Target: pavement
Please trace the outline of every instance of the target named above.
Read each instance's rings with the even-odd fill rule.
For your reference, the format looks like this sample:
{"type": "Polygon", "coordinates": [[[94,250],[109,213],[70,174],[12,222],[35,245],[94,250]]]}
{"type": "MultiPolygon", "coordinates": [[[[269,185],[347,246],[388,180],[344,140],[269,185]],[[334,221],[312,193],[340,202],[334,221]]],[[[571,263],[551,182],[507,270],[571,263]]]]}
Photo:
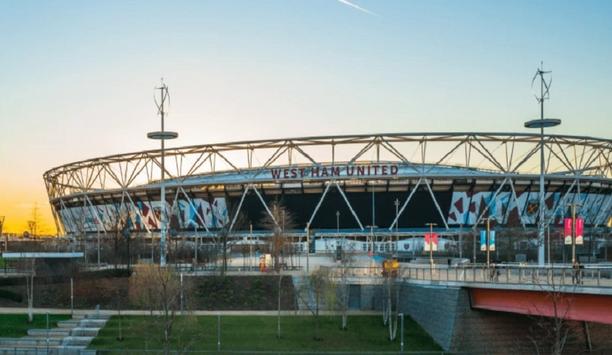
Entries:
{"type": "MultiPolygon", "coordinates": [[[[192,315],[213,316],[217,315],[238,316],[277,316],[279,311],[273,310],[222,310],[218,311],[198,310],[188,312],[192,315]]],[[[34,308],[32,313],[39,314],[71,314],[70,309],[58,308],[34,308]]],[[[23,307],[0,307],[0,314],[23,314],[27,313],[27,308],[23,307]]],[[[312,315],[311,311],[303,310],[281,310],[281,316],[312,315]]],[[[152,313],[148,310],[120,310],[121,315],[149,315],[152,313]]],[[[381,315],[380,311],[370,311],[352,310],[347,313],[350,315],[381,315]]],[[[87,315],[97,311],[94,309],[75,309],[73,313],[76,316],[87,315]]],[[[99,309],[99,315],[118,315],[120,311],[114,310],[105,310],[99,309]]],[[[322,315],[340,315],[340,312],[330,311],[322,311],[318,312],[322,315]]],[[[154,311],[153,314],[161,314],[161,311],[154,311]]]]}

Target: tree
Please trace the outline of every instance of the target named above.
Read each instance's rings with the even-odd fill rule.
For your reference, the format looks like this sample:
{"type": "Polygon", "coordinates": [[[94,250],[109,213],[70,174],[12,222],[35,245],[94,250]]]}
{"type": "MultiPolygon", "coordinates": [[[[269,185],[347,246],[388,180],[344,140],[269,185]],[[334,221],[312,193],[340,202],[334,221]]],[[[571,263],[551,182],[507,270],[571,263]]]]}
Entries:
{"type": "Polygon", "coordinates": [[[34,289],[34,279],[36,275],[35,263],[35,259],[33,258],[31,259],[24,259],[20,260],[15,264],[16,268],[19,272],[23,273],[25,277],[25,281],[26,295],[28,306],[28,321],[30,324],[33,320],[34,289]]]}
{"type": "MultiPolygon", "coordinates": [[[[566,287],[559,284],[554,274],[554,269],[549,268],[545,280],[540,277],[533,277],[534,282],[545,295],[553,314],[549,316],[536,316],[532,317],[532,324],[528,333],[528,339],[532,345],[531,351],[538,354],[547,353],[554,355],[561,355],[573,330],[573,328],[567,320],[567,314],[571,307],[572,298],[568,296],[575,290],[575,285],[566,287]]],[[[538,307],[534,304],[535,313],[544,313],[538,307]]]]}
{"type": "Polygon", "coordinates": [[[182,281],[180,275],[168,268],[161,267],[157,265],[141,266],[130,280],[130,300],[145,309],[149,309],[152,319],[153,331],[152,336],[161,340],[165,354],[169,354],[171,350],[171,344],[177,340],[186,340],[188,341],[178,345],[186,349],[195,336],[195,328],[188,323],[192,320],[190,312],[182,320],[177,320],[177,312],[183,312],[187,307],[184,300],[190,289],[182,281]],[[157,335],[154,334],[161,329],[161,334],[157,335]]]}
{"type": "Polygon", "coordinates": [[[306,300],[302,298],[303,302],[312,314],[314,318],[314,334],[313,338],[316,340],[322,340],[320,333],[320,311],[324,305],[334,305],[336,301],[334,300],[335,292],[334,285],[331,279],[330,271],[326,268],[321,267],[306,276],[306,282],[301,292],[298,292],[298,297],[302,297],[302,293],[307,293],[309,299],[306,300]]]}
{"type": "Polygon", "coordinates": [[[274,201],[271,205],[271,216],[265,211],[261,223],[263,227],[272,231],[272,237],[269,241],[269,247],[273,260],[273,268],[278,272],[282,266],[287,264],[284,261],[285,255],[290,255],[294,252],[292,246],[291,240],[286,231],[295,228],[295,223],[293,215],[280,201],[274,201]]]}

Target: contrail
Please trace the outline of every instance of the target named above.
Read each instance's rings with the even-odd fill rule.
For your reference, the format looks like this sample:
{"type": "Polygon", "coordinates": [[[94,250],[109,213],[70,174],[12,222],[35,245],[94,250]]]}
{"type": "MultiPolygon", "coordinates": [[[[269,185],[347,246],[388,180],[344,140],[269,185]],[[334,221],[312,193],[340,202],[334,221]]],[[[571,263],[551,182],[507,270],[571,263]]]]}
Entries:
{"type": "Polygon", "coordinates": [[[379,15],[362,7],[349,1],[350,0],[336,0],[339,2],[343,4],[351,7],[358,10],[373,16],[377,16],[379,15]]]}

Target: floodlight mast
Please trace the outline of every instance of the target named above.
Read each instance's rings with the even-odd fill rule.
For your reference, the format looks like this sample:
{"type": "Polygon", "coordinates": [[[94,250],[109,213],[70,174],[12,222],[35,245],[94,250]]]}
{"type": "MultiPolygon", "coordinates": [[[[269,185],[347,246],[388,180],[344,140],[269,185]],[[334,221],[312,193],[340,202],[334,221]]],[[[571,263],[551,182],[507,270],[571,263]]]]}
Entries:
{"type": "Polygon", "coordinates": [[[166,209],[165,186],[165,139],[174,139],[178,137],[178,133],[169,131],[165,131],[164,121],[166,113],[165,107],[169,99],[168,86],[163,82],[162,78],[160,87],[156,87],[155,90],[159,90],[160,94],[160,99],[158,103],[156,96],[155,98],[155,102],[158,109],[158,113],[161,118],[161,131],[150,132],[147,134],[147,138],[159,140],[161,141],[161,170],[160,191],[161,215],[160,238],[160,266],[166,266],[166,242],[167,226],[166,209]]]}
{"type": "Polygon", "coordinates": [[[538,265],[543,266],[545,263],[545,244],[544,240],[545,234],[545,226],[546,222],[545,217],[545,185],[544,181],[545,167],[544,144],[544,128],[556,126],[561,123],[561,119],[548,118],[544,118],[544,101],[549,99],[549,94],[550,84],[552,79],[547,82],[544,77],[545,73],[550,75],[551,71],[543,71],[543,62],[532,79],[532,86],[538,76],[540,79],[540,96],[536,95],[536,99],[540,105],[540,119],[536,119],[528,121],[524,124],[526,128],[540,128],[540,169],[539,186],[538,239],[538,265]]]}

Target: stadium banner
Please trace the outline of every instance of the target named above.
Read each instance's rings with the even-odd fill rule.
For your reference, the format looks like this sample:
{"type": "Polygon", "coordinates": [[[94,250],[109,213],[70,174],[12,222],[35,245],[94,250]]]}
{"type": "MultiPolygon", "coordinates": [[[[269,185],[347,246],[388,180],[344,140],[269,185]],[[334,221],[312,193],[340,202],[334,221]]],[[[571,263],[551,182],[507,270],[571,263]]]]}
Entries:
{"type": "Polygon", "coordinates": [[[482,251],[486,251],[486,232],[485,230],[481,230],[480,233],[480,250],[482,251]]]}
{"type": "MultiPolygon", "coordinates": [[[[480,233],[480,250],[482,251],[486,251],[486,230],[481,230],[480,233]]],[[[490,230],[489,235],[489,251],[495,251],[495,230],[490,230]]]]}
{"type": "Polygon", "coordinates": [[[425,233],[425,238],[424,251],[437,251],[438,249],[438,234],[436,233],[425,233]]]}
{"type": "Polygon", "coordinates": [[[572,243],[572,219],[570,218],[565,218],[564,221],[564,244],[567,245],[571,245],[572,243]]]}
{"type": "Polygon", "coordinates": [[[576,218],[576,237],[575,244],[578,245],[582,245],[583,243],[584,220],[583,218],[576,218]]]}
{"type": "Polygon", "coordinates": [[[438,251],[438,234],[436,233],[432,233],[430,239],[431,244],[432,246],[432,250],[434,251],[438,251]]]}

